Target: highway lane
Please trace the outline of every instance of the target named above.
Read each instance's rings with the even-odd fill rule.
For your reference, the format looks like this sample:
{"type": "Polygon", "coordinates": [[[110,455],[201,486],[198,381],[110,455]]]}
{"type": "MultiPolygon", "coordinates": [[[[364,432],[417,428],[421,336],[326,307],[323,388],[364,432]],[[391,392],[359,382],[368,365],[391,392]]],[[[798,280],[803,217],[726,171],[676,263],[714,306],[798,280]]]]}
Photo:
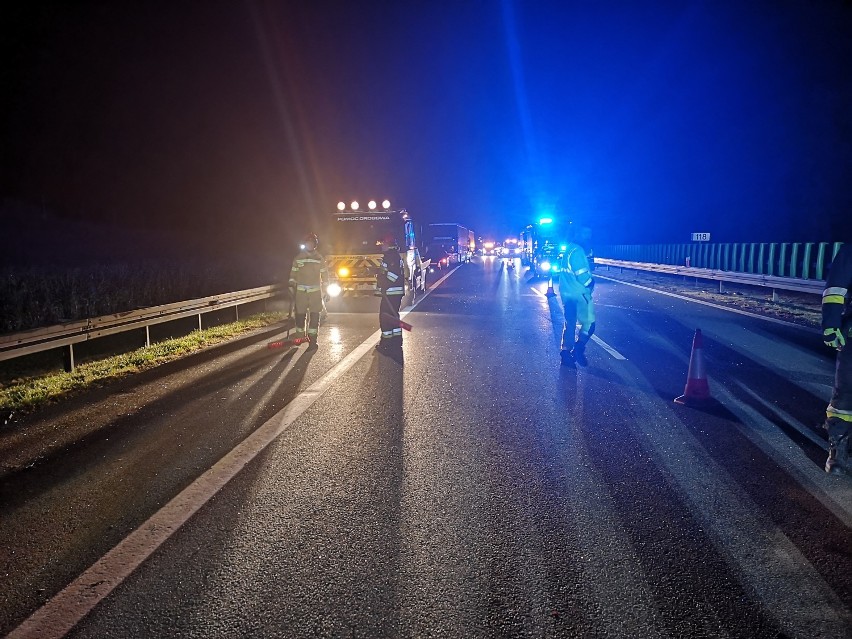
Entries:
{"type": "MultiPolygon", "coordinates": [[[[589,347],[589,368],[572,370],[557,365],[561,314],[557,304],[532,290],[522,276],[482,260],[457,270],[410,314],[403,362],[370,352],[359,360],[74,629],[74,636],[847,636],[850,620],[850,483],[820,472],[825,453],[824,435],[816,428],[825,405],[832,363],[807,332],[602,280],[597,290],[600,342],[589,347]],[[701,327],[712,390],[720,405],[700,412],[671,403],[683,391],[692,335],[701,327]]],[[[232,422],[229,445],[264,422],[271,399],[290,385],[262,385],[278,364],[250,365],[252,402],[206,409],[203,394],[183,412],[162,411],[161,423],[205,422],[204,436],[179,441],[194,452],[208,438],[209,424],[232,422]],[[250,407],[259,397],[267,412],[250,407]]],[[[293,369],[302,362],[302,390],[311,386],[375,327],[374,317],[334,316],[322,339],[337,328],[346,341],[336,356],[323,346],[309,363],[303,350],[291,358],[293,369]]],[[[76,543],[97,546],[62,575],[69,580],[153,511],[130,502],[140,514],[101,513],[102,529],[120,529],[105,543],[97,534],[76,543]]],[[[246,367],[227,374],[234,362],[211,362],[211,377],[241,379],[246,367]]],[[[212,462],[203,454],[173,487],[180,488],[212,462]]],[[[68,471],[51,489],[79,491],[68,471]]],[[[155,444],[126,435],[124,452],[155,444]]],[[[15,518],[41,496],[31,495],[13,505],[15,518]]],[[[86,484],[103,470],[85,468],[86,484]]],[[[240,349],[231,357],[255,361],[240,349]]],[[[158,450],[156,461],[175,461],[158,450]]]]}

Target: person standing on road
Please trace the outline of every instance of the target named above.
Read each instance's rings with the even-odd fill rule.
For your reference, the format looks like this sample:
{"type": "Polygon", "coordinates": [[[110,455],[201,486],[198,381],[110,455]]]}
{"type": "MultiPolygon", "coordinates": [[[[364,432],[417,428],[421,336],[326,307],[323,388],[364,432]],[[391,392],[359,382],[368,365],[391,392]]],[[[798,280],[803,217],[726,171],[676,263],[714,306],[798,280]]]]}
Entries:
{"type": "Polygon", "coordinates": [[[377,274],[376,290],[381,299],[379,313],[379,321],[381,332],[381,339],[377,347],[384,350],[402,346],[402,331],[399,312],[405,291],[404,282],[405,265],[398,248],[398,242],[394,239],[384,239],[380,243],[383,252],[377,274]]]}
{"type": "Polygon", "coordinates": [[[558,286],[563,306],[565,320],[563,330],[560,354],[562,366],[573,366],[575,362],[583,366],[587,365],[585,354],[586,345],[595,331],[595,316],[592,295],[594,283],[587,257],[587,250],[591,237],[591,231],[587,226],[577,230],[571,229],[570,242],[562,255],[558,286]],[[575,330],[579,321],[579,333],[575,330]]]}
{"type": "Polygon", "coordinates": [[[318,237],[314,234],[308,234],[300,246],[300,251],[293,260],[289,284],[294,300],[296,337],[303,337],[306,333],[310,341],[309,348],[316,348],[320,313],[323,309],[324,285],[329,281],[324,258],[318,251],[318,237]]]}
{"type": "Polygon", "coordinates": [[[836,474],[852,473],[850,462],[850,434],[852,434],[852,348],[847,344],[852,338],[852,298],[849,293],[852,288],[852,244],[845,242],[835,257],[830,268],[822,301],[822,323],[825,345],[837,349],[835,379],[831,400],[827,408],[825,427],[828,433],[829,445],[829,452],[825,467],[826,472],[836,474]]]}

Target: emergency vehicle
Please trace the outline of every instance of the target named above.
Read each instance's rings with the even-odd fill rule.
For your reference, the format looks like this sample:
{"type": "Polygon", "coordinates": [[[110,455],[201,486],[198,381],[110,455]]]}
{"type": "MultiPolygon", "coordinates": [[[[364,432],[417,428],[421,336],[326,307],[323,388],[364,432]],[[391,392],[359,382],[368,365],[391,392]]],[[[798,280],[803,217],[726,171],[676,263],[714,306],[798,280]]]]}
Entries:
{"type": "Polygon", "coordinates": [[[425,290],[425,268],[420,264],[415,225],[406,209],[394,210],[387,209],[381,210],[339,210],[332,215],[331,225],[327,233],[328,240],[324,242],[326,263],[330,281],[328,291],[331,296],[356,296],[375,295],[376,274],[381,262],[382,251],[379,243],[391,239],[396,240],[406,266],[406,277],[411,293],[418,288],[425,290]]]}

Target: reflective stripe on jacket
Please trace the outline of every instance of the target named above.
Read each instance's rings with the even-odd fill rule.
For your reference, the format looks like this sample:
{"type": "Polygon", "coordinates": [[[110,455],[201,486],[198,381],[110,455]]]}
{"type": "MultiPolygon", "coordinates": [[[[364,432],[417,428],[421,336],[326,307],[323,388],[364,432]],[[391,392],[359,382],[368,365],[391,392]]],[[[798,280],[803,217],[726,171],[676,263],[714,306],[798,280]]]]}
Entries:
{"type": "Polygon", "coordinates": [[[560,296],[564,298],[581,296],[587,293],[593,281],[585,251],[578,244],[572,243],[567,247],[562,259],[559,281],[560,296]]]}
{"type": "Polygon", "coordinates": [[[328,277],[324,257],[316,251],[301,251],[294,259],[291,270],[290,281],[290,286],[296,286],[298,290],[308,292],[320,291],[323,283],[327,281],[328,277]]]}
{"type": "Polygon", "coordinates": [[[395,250],[390,250],[383,253],[376,282],[378,289],[388,295],[400,295],[404,294],[403,276],[404,272],[404,262],[399,252],[395,250]]]}
{"type": "Polygon", "coordinates": [[[822,300],[822,329],[835,328],[840,328],[848,322],[852,321],[852,306],[850,299],[849,291],[852,286],[852,244],[845,243],[835,257],[831,265],[826,282],[826,288],[823,293],[822,300]]]}

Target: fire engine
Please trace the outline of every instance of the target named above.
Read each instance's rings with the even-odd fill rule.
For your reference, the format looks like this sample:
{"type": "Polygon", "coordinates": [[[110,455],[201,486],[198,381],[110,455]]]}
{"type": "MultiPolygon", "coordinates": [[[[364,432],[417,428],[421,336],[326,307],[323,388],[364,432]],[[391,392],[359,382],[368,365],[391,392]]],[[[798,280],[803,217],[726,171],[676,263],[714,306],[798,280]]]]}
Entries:
{"type": "Polygon", "coordinates": [[[392,210],[388,201],[382,210],[376,210],[375,203],[371,202],[367,211],[359,210],[357,203],[353,202],[350,210],[338,204],[338,211],[332,215],[331,226],[328,233],[326,261],[330,280],[328,291],[331,296],[362,296],[375,294],[376,274],[381,262],[382,253],[379,243],[391,239],[396,240],[406,266],[406,278],[409,290],[406,295],[413,294],[417,290],[425,290],[425,268],[420,259],[414,223],[406,209],[392,210]]]}

